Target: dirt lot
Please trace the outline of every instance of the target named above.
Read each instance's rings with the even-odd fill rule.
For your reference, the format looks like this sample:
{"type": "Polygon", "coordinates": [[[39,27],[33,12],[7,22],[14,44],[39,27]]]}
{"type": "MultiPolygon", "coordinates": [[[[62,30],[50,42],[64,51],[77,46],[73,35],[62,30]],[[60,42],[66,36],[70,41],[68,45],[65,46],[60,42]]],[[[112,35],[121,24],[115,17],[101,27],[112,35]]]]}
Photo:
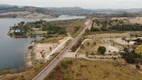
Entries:
{"type": "Polygon", "coordinates": [[[65,60],[61,62],[61,64],[57,67],[53,71],[45,80],[142,80],[142,74],[138,73],[138,72],[127,67],[123,65],[120,65],[113,61],[112,62],[104,61],[91,61],[83,59],[77,59],[71,60],[73,59],[68,60],[70,59],[65,59],[65,60]],[[66,67],[62,64],[66,64],[64,63],[69,64],[66,67]]]}
{"type": "Polygon", "coordinates": [[[129,19],[130,23],[135,23],[142,24],[142,17],[135,17],[137,18],[133,18],[129,19]]]}
{"type": "Polygon", "coordinates": [[[36,44],[34,49],[33,52],[36,53],[36,58],[39,59],[43,59],[41,55],[41,51],[42,52],[48,55],[50,53],[52,49],[53,49],[59,44],[55,43],[51,44],[53,43],[39,43],[37,44],[36,44]],[[51,50],[49,49],[51,48],[51,50]]]}
{"type": "Polygon", "coordinates": [[[27,66],[32,66],[33,64],[34,63],[38,60],[45,60],[45,62],[47,58],[46,57],[51,55],[51,52],[55,51],[54,52],[54,53],[59,52],[60,52],[61,49],[64,48],[65,44],[64,42],[69,38],[67,37],[62,38],[64,37],[58,37],[56,38],[46,38],[48,39],[45,38],[44,40],[42,39],[36,43],[30,44],[34,47],[31,49],[29,49],[28,53],[27,51],[26,62],[27,66]],[[62,46],[60,47],[58,49],[58,46],[62,46]]]}

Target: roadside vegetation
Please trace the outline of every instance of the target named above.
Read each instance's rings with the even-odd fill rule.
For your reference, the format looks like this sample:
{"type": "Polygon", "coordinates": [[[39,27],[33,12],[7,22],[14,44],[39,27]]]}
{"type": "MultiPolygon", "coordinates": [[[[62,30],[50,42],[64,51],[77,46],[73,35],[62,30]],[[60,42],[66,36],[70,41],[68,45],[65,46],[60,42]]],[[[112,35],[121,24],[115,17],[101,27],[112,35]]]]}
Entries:
{"type": "Polygon", "coordinates": [[[84,39],[84,37],[82,37],[78,40],[77,44],[76,42],[75,44],[71,49],[72,52],[75,52],[78,48],[82,46],[81,44],[84,39]]]}

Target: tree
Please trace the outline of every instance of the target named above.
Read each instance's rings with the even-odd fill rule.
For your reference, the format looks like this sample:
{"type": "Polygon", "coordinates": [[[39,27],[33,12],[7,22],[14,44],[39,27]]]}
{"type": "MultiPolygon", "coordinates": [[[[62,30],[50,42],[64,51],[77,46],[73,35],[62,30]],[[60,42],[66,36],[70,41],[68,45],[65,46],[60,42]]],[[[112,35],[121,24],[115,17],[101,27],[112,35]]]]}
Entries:
{"type": "Polygon", "coordinates": [[[50,51],[52,51],[52,47],[49,47],[50,51]]]}
{"type": "Polygon", "coordinates": [[[73,64],[73,62],[70,58],[69,60],[66,60],[61,63],[61,65],[63,68],[67,68],[68,66],[73,64]]]}
{"type": "Polygon", "coordinates": [[[93,45],[96,45],[96,42],[93,42],[93,45]]]}
{"type": "Polygon", "coordinates": [[[135,66],[137,67],[135,68],[140,69],[140,66],[138,65],[135,66]]]}
{"type": "Polygon", "coordinates": [[[87,42],[87,46],[91,45],[89,44],[91,43],[87,42]]]}
{"type": "Polygon", "coordinates": [[[127,62],[131,64],[135,63],[135,61],[136,55],[134,51],[130,51],[128,48],[124,48],[124,53],[121,53],[122,57],[125,59],[126,59],[127,62]]]}
{"type": "Polygon", "coordinates": [[[102,55],[106,52],[106,48],[103,46],[99,46],[98,50],[97,51],[102,55]]]}

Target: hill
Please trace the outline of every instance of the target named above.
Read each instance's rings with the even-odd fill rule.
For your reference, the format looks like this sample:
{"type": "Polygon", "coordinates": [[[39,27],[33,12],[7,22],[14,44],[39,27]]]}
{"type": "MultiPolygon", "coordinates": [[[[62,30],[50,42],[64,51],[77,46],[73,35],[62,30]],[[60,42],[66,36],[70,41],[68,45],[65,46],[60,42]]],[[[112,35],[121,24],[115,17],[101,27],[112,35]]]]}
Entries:
{"type": "Polygon", "coordinates": [[[93,11],[88,9],[84,9],[79,7],[65,7],[57,8],[51,7],[47,7],[47,8],[50,12],[54,14],[55,13],[58,15],[64,14],[65,15],[87,15],[88,13],[88,15],[92,13],[93,11]]]}
{"type": "Polygon", "coordinates": [[[91,16],[100,17],[124,17],[122,16],[126,17],[137,16],[142,16],[142,10],[141,8],[125,9],[86,9],[79,7],[62,7],[58,8],[54,7],[41,7],[25,6],[18,6],[12,5],[0,4],[0,18],[11,17],[15,18],[19,17],[34,18],[43,18],[56,17],[62,15],[71,15],[84,16],[91,17],[89,16],[93,17],[91,16]]]}
{"type": "Polygon", "coordinates": [[[27,6],[18,6],[4,5],[0,5],[0,18],[10,17],[15,18],[19,17],[24,18],[48,18],[55,17],[55,16],[49,13],[47,9],[35,7],[27,6]]]}

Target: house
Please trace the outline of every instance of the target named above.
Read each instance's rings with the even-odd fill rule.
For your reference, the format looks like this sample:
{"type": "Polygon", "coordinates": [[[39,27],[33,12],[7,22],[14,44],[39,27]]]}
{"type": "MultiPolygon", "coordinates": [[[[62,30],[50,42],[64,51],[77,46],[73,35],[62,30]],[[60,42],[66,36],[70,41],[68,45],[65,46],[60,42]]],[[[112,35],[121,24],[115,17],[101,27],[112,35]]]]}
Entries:
{"type": "Polygon", "coordinates": [[[22,32],[20,31],[22,30],[17,29],[13,32],[18,33],[22,32]]]}

